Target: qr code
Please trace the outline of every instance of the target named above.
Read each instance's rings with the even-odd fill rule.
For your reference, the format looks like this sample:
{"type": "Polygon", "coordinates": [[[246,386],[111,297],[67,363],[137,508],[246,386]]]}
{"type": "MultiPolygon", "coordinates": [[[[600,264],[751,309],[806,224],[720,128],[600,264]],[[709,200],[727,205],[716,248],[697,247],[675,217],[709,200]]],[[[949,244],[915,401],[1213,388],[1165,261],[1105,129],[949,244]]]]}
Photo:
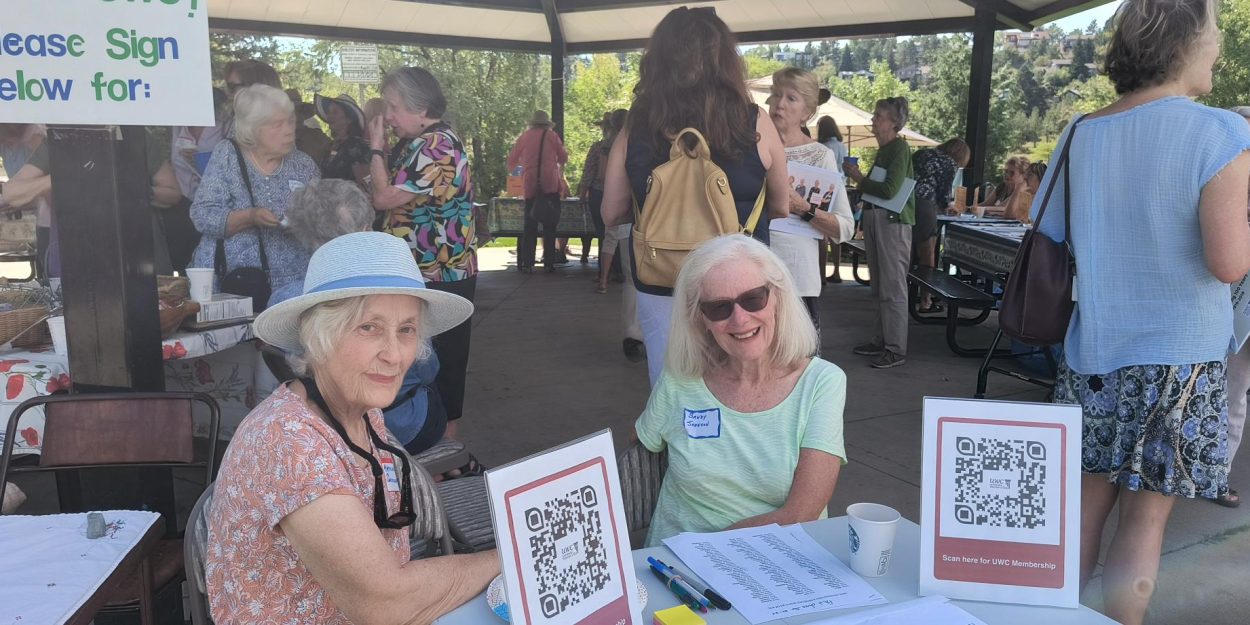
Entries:
{"type": "Polygon", "coordinates": [[[593,486],[582,486],[563,496],[551,499],[542,504],[525,510],[525,523],[530,532],[529,543],[541,611],[548,618],[552,618],[605,588],[611,581],[607,554],[603,542],[603,531],[599,496],[593,486]]]}
{"type": "Polygon", "coordinates": [[[979,438],[960,436],[955,439],[955,470],[954,517],[959,523],[981,527],[1011,528],[1032,530],[1046,527],[1047,513],[1047,482],[1048,478],[1047,447],[1044,443],[1032,440],[979,438]]]}

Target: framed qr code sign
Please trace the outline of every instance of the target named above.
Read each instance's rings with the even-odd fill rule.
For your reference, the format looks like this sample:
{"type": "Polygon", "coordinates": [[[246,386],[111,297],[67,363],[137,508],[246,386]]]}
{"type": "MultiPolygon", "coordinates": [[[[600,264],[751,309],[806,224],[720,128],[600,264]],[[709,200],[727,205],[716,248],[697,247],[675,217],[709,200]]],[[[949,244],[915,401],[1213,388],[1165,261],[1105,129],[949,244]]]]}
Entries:
{"type": "Polygon", "coordinates": [[[1075,607],[1079,606],[1080,470],[1081,409],[1077,406],[957,399],[924,398],[924,415],[919,594],[996,602],[1075,607]]]}
{"type": "Polygon", "coordinates": [[[624,513],[611,430],[603,431],[485,473],[511,622],[515,625],[638,625],[641,609],[624,513]]]}

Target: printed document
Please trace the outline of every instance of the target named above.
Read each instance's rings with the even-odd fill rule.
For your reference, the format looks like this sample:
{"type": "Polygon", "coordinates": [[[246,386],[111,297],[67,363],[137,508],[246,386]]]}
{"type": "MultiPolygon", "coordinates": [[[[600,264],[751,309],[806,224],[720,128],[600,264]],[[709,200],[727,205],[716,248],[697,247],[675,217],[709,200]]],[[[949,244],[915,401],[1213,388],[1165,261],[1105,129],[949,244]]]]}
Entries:
{"type": "Polygon", "coordinates": [[[927,625],[986,625],[984,622],[949,601],[947,597],[937,595],[860,611],[848,615],[833,617],[812,622],[807,625],[913,625],[919,623],[927,625]]]}
{"type": "Polygon", "coordinates": [[[845,608],[884,604],[888,601],[870,585],[814,540],[798,525],[784,527],[773,525],[703,534],[683,533],[663,541],[687,566],[711,588],[726,598],[752,625],[783,618],[845,608]]]}

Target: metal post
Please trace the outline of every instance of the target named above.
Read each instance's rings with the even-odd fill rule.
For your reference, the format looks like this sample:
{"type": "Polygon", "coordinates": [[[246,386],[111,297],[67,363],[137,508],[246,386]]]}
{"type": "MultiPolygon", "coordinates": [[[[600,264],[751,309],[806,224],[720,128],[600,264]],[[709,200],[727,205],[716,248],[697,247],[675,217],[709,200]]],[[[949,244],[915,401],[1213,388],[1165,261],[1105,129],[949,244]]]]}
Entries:
{"type": "Polygon", "coordinates": [[[139,391],[164,391],[164,376],[153,255],[153,218],[149,200],[151,186],[145,160],[145,129],[137,126],[121,127],[121,140],[116,139],[116,127],[54,127],[49,130],[50,165],[60,253],[70,367],[76,392],[139,391]]]}
{"type": "Polygon", "coordinates": [[[557,135],[564,137],[564,98],[565,92],[563,45],[561,41],[558,51],[553,48],[551,59],[551,85],[552,119],[557,135]]]}
{"type": "Polygon", "coordinates": [[[964,177],[964,186],[969,189],[969,203],[973,196],[971,191],[980,185],[984,178],[993,67],[994,40],[997,24],[997,14],[990,9],[978,6],[975,12],[967,116],[966,140],[972,152],[972,159],[964,177]]]}

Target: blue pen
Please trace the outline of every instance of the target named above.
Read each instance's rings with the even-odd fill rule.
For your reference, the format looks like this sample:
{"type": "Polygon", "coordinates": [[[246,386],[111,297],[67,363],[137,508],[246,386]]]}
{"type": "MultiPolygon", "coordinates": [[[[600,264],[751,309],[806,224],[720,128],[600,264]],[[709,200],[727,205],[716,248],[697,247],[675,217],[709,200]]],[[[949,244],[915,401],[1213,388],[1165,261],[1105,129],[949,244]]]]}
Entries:
{"type": "Polygon", "coordinates": [[[689,608],[706,613],[708,611],[706,606],[701,603],[696,596],[692,595],[678,584],[678,580],[673,579],[654,564],[649,567],[655,576],[689,608]]]}
{"type": "Polygon", "coordinates": [[[688,594],[695,599],[704,610],[712,606],[712,602],[679,575],[671,567],[659,560],[652,557],[648,557],[648,562],[655,568],[661,571],[672,583],[676,583],[688,594]]]}
{"type": "Polygon", "coordinates": [[[705,586],[702,591],[692,582],[687,580],[683,577],[671,566],[659,560],[654,560],[657,564],[665,569],[673,576],[689,587],[695,595],[706,599],[710,605],[722,610],[728,610],[732,608],[732,604],[727,600],[710,588],[705,586]]]}

